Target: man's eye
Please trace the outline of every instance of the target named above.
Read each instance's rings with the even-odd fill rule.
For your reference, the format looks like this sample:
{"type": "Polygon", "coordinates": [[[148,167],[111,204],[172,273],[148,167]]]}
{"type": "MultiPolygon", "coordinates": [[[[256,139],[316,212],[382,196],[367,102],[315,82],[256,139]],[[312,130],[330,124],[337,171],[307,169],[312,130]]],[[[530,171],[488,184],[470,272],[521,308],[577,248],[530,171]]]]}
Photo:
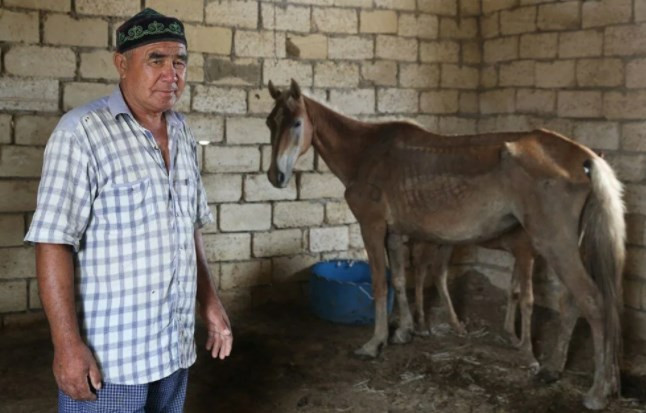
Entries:
{"type": "Polygon", "coordinates": [[[184,67],[186,66],[186,62],[179,60],[180,61],[175,61],[174,64],[176,67],[184,67]]]}

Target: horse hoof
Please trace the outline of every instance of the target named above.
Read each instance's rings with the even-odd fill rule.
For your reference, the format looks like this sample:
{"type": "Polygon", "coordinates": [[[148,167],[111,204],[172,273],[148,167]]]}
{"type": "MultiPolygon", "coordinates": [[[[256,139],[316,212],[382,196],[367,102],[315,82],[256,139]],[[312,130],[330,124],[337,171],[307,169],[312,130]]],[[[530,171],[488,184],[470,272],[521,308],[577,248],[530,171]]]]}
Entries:
{"type": "Polygon", "coordinates": [[[361,360],[371,360],[377,357],[379,353],[379,351],[373,351],[366,349],[362,347],[352,352],[353,356],[361,360]]]}
{"type": "Polygon", "coordinates": [[[557,371],[550,370],[544,369],[540,369],[536,375],[536,377],[539,381],[543,383],[548,384],[555,382],[559,380],[561,376],[561,373],[557,371]]]}
{"type": "Polygon", "coordinates": [[[391,338],[391,342],[394,344],[406,344],[412,341],[412,335],[410,331],[408,330],[401,329],[397,329],[391,338]]]}
{"type": "Polygon", "coordinates": [[[458,336],[463,337],[464,337],[467,335],[467,331],[465,325],[462,323],[460,323],[454,327],[455,332],[458,336]]]}
{"type": "Polygon", "coordinates": [[[432,334],[431,333],[429,329],[420,328],[416,328],[413,333],[416,336],[424,337],[428,337],[432,334]]]}
{"type": "Polygon", "coordinates": [[[586,408],[590,410],[600,410],[604,409],[607,405],[608,401],[606,397],[600,397],[592,395],[586,394],[583,398],[583,403],[586,408]]]}
{"type": "Polygon", "coordinates": [[[528,366],[530,372],[535,375],[539,373],[540,369],[540,364],[535,360],[531,362],[530,362],[528,366]]]}

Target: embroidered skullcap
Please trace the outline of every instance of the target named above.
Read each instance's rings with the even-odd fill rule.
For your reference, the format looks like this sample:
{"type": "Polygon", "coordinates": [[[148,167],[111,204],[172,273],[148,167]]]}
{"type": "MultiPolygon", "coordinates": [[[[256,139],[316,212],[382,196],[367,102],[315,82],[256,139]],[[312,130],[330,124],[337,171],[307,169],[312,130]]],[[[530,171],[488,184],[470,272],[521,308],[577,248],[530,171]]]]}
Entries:
{"type": "Polygon", "coordinates": [[[125,22],[117,29],[117,40],[116,44],[117,52],[122,53],[128,50],[147,44],[164,41],[175,41],[187,45],[184,29],[182,22],[176,18],[163,15],[156,11],[150,8],[146,8],[125,22]]]}

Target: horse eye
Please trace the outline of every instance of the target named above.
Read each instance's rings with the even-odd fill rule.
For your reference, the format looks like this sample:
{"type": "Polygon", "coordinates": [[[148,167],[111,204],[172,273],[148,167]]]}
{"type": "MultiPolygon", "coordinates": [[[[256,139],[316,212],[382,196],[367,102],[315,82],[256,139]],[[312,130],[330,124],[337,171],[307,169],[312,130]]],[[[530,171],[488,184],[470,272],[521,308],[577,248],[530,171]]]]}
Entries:
{"type": "Polygon", "coordinates": [[[299,120],[295,121],[295,122],[293,126],[295,128],[297,128],[301,126],[301,122],[302,121],[299,120]]]}

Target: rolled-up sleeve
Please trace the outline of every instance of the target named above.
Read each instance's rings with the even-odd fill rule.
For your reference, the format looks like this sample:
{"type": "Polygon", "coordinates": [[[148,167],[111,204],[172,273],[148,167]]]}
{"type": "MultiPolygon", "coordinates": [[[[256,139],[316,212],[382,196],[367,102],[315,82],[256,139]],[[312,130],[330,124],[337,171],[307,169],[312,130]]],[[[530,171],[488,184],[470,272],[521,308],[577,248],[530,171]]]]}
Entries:
{"type": "Polygon", "coordinates": [[[67,244],[73,246],[75,252],[79,250],[81,240],[89,222],[92,205],[96,192],[96,173],[88,150],[84,148],[75,134],[67,130],[56,130],[50,138],[45,150],[43,168],[37,196],[37,205],[35,213],[25,240],[29,244],[44,243],[67,244]]]}
{"type": "Polygon", "coordinates": [[[199,229],[210,223],[214,222],[214,218],[208,204],[208,198],[204,187],[199,168],[197,145],[196,140],[189,126],[184,122],[184,130],[191,143],[191,146],[193,154],[193,173],[195,177],[195,181],[197,182],[196,195],[196,215],[194,225],[195,228],[199,229]]]}
{"type": "Polygon", "coordinates": [[[214,218],[208,204],[208,200],[199,169],[198,167],[197,158],[196,159],[195,166],[196,170],[197,188],[197,194],[196,201],[197,203],[195,228],[201,228],[208,224],[213,222],[214,218]]]}
{"type": "Polygon", "coordinates": [[[201,179],[200,177],[198,181],[197,196],[197,218],[195,224],[196,228],[201,228],[208,224],[213,222],[214,218],[208,205],[207,200],[206,193],[201,179]]]}

